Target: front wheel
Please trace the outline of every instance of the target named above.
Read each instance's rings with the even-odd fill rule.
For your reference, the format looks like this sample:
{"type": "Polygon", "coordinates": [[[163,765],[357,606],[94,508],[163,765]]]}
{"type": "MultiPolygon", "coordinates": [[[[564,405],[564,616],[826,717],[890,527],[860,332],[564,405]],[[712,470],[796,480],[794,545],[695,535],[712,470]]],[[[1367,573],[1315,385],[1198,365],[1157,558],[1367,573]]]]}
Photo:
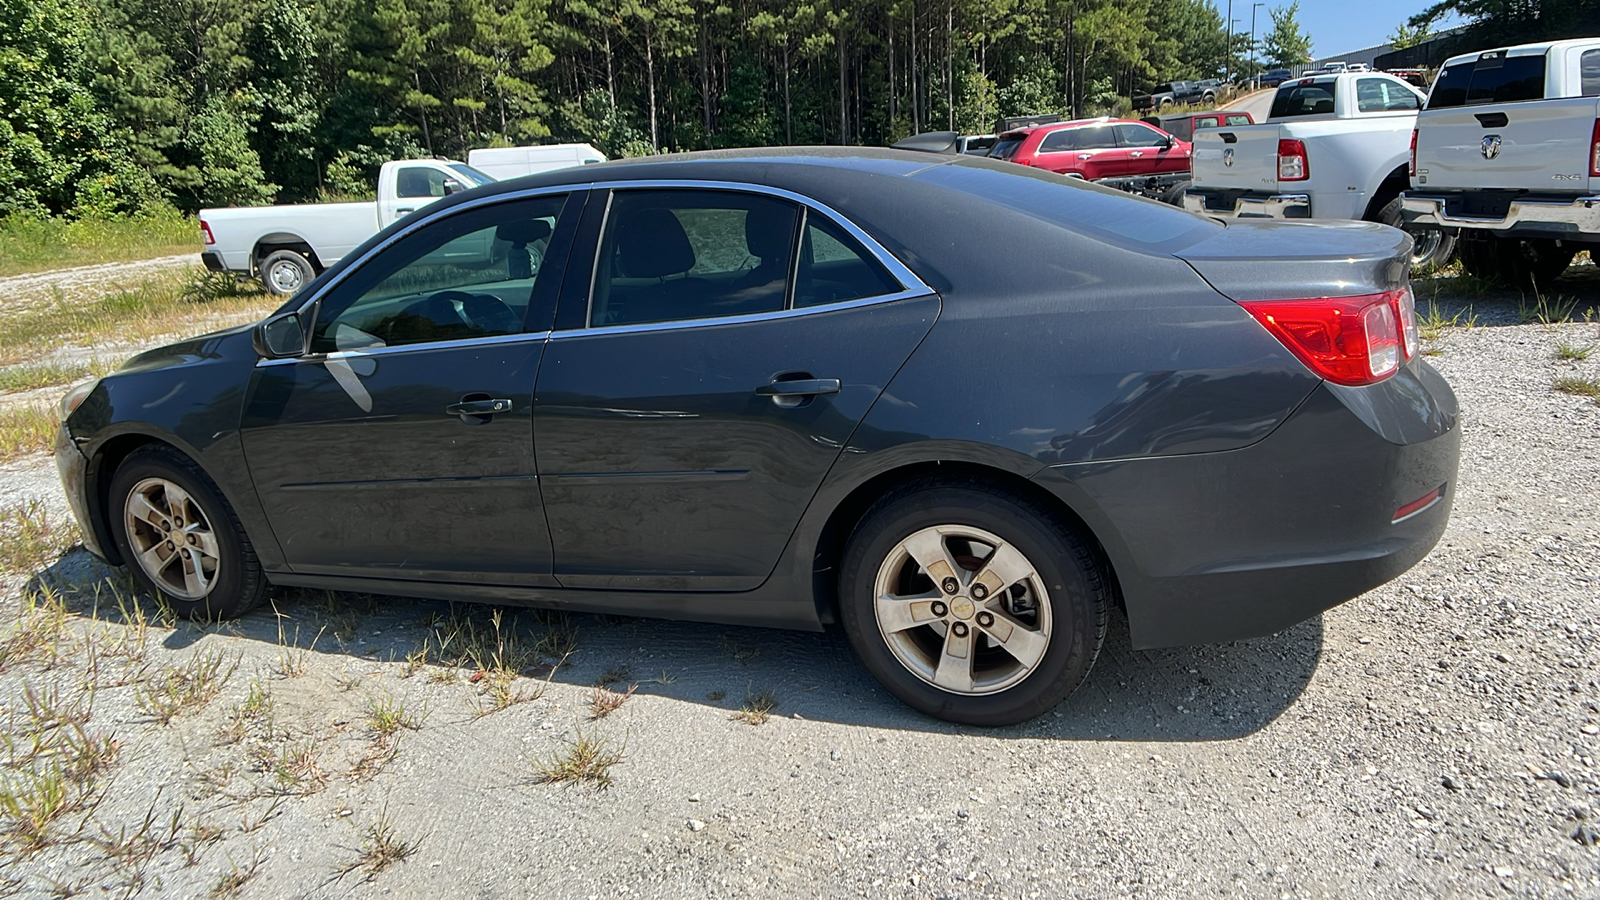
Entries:
{"type": "Polygon", "coordinates": [[[1455,251],[1458,233],[1436,228],[1408,228],[1405,224],[1403,214],[1403,199],[1397,196],[1379,211],[1376,221],[1409,232],[1414,241],[1411,259],[1412,271],[1419,272],[1440,268],[1448,263],[1455,251]]]}
{"type": "Polygon", "coordinates": [[[264,600],[268,586],[250,542],[229,504],[205,473],[189,459],[166,447],[147,447],[130,454],[116,470],[109,491],[112,536],[124,562],[144,589],[169,601],[177,614],[207,620],[239,616],[264,600]]]}
{"type": "Polygon", "coordinates": [[[850,539],[840,576],[841,619],[853,647],[865,666],[894,695],[917,710],[948,721],[983,726],[1008,725],[1036,717],[1059,704],[1081,684],[1092,667],[1106,632],[1110,577],[1098,555],[1057,512],[1037,502],[979,483],[956,485],[910,484],[881,498],[865,516],[850,539]]]}

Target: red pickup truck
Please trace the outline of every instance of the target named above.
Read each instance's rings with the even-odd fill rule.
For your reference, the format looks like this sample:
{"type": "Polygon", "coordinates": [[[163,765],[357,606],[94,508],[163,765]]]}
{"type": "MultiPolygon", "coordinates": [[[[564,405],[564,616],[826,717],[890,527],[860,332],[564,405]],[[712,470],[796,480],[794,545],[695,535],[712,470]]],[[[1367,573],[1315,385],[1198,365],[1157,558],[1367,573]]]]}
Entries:
{"type": "Polygon", "coordinates": [[[1190,169],[1191,144],[1144,122],[1102,118],[1023,128],[1001,134],[989,156],[1089,180],[1186,172],[1190,169]]]}

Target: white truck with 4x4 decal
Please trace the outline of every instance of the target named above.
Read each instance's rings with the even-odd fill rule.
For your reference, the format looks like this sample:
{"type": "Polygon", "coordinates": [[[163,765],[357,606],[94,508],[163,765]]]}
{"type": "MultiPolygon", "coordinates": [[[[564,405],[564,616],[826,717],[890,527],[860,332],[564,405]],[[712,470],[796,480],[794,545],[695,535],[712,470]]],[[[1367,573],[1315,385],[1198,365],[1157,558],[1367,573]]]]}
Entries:
{"type": "MultiPolygon", "coordinates": [[[[1209,216],[1299,219],[1357,219],[1402,226],[1400,196],[1407,186],[1409,141],[1424,94],[1402,80],[1380,72],[1345,72],[1292,79],[1279,86],[1264,124],[1210,129],[1195,132],[1192,159],[1193,182],[1182,198],[1186,209],[1209,216]]],[[[1439,229],[1413,229],[1415,266],[1441,263],[1452,252],[1453,236],[1439,229]]]]}
{"type": "Polygon", "coordinates": [[[1409,222],[1459,229],[1462,266],[1473,275],[1504,278],[1519,286],[1551,280],[1565,270],[1578,250],[1600,243],[1600,37],[1518,46],[1457,56],[1447,60],[1418,119],[1413,141],[1413,177],[1404,199],[1404,215],[1409,222]]]}

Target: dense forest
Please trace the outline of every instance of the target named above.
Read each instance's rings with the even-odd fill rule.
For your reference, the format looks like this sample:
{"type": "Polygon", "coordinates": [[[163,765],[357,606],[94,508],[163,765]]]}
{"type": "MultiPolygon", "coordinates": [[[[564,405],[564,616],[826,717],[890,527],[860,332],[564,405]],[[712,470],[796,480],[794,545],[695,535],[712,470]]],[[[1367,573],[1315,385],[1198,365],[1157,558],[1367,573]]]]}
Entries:
{"type": "Polygon", "coordinates": [[[1101,113],[1156,80],[1209,77],[1249,67],[1250,32],[1235,36],[1230,60],[1220,12],[1207,0],[524,0],[0,0],[0,214],[112,214],[164,202],[183,208],[363,195],[379,162],[407,156],[464,156],[469,148],[556,140],[590,142],[612,156],[716,147],[782,144],[882,144],[925,129],[989,130],[1000,116],[1041,112],[1101,113]]]}

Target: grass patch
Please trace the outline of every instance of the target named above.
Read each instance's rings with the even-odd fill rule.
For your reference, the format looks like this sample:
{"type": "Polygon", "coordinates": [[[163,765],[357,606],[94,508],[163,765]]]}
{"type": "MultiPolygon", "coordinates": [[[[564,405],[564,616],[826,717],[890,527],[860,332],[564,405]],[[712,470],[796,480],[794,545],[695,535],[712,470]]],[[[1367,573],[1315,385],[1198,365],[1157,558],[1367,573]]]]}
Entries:
{"type": "Polygon", "coordinates": [[[92,714],[93,692],[86,690],[65,698],[53,684],[40,687],[26,683],[20,701],[12,706],[0,729],[0,840],[28,854],[54,841],[58,822],[97,803],[102,779],[117,759],[121,742],[88,730],[88,723],[92,714]]]}
{"type": "Polygon", "coordinates": [[[51,515],[49,508],[42,500],[33,499],[0,508],[0,569],[23,573],[38,571],[56,559],[81,539],[75,522],[68,516],[64,521],[51,515]]]}
{"type": "Polygon", "coordinates": [[[765,689],[760,692],[749,694],[740,710],[734,713],[730,718],[753,726],[765,724],[770,718],[771,714],[779,704],[772,689],[765,689]]]}
{"type": "Polygon", "coordinates": [[[52,447],[59,420],[53,411],[32,407],[23,407],[0,410],[0,462],[22,455],[47,451],[52,447]]]}
{"type": "Polygon", "coordinates": [[[1549,325],[1573,321],[1578,302],[1576,298],[1563,296],[1551,296],[1536,292],[1531,303],[1524,297],[1518,300],[1517,309],[1520,320],[1525,323],[1535,323],[1549,325]]]}
{"type": "Polygon", "coordinates": [[[1561,377],[1554,381],[1552,387],[1559,392],[1600,399],[1600,381],[1585,377],[1561,377]]]}
{"type": "Polygon", "coordinates": [[[20,392],[55,386],[65,387],[97,373],[94,367],[87,364],[62,365],[56,364],[14,366],[0,371],[0,392],[20,392]]]}
{"type": "Polygon", "coordinates": [[[603,686],[598,686],[591,689],[586,697],[590,718],[596,720],[603,718],[614,712],[627,702],[633,696],[637,689],[637,685],[632,685],[624,692],[613,691],[603,686]]]}
{"type": "Polygon", "coordinates": [[[45,218],[14,216],[0,220],[0,277],[74,266],[144,259],[200,252],[202,244],[197,221],[167,206],[133,216],[106,218],[45,218]]]}
{"type": "Polygon", "coordinates": [[[39,663],[46,667],[53,665],[60,653],[61,643],[67,632],[67,609],[61,598],[53,592],[46,590],[26,593],[22,602],[22,609],[0,637],[0,673],[18,664],[39,663]]]}
{"type": "Polygon", "coordinates": [[[147,344],[154,339],[215,329],[259,319],[281,303],[257,285],[229,281],[225,289],[213,274],[193,271],[158,274],[125,289],[108,293],[86,303],[70,302],[58,294],[55,303],[11,313],[0,326],[0,366],[36,361],[44,353],[64,346],[108,343],[147,344]]]}
{"type": "Polygon", "coordinates": [[[1464,326],[1470,328],[1476,324],[1477,318],[1470,308],[1459,311],[1448,317],[1440,310],[1436,302],[1428,302],[1426,309],[1418,311],[1418,328],[1420,336],[1425,342],[1434,342],[1440,339],[1447,329],[1464,326]]]}
{"type": "Polygon", "coordinates": [[[421,730],[424,716],[408,711],[403,701],[386,695],[382,697],[369,698],[365,719],[369,729],[379,740],[387,740],[403,729],[414,731],[421,730]]]}
{"type": "Polygon", "coordinates": [[[197,653],[185,663],[171,667],[135,692],[137,706],[160,724],[167,725],[176,717],[188,711],[202,707],[217,695],[239,666],[239,659],[226,660],[220,651],[197,653]]]}
{"type": "Polygon", "coordinates": [[[609,771],[625,757],[620,749],[612,748],[608,740],[580,732],[575,740],[563,750],[554,754],[547,760],[535,766],[534,774],[538,783],[589,784],[602,789],[611,786],[614,782],[609,771]]]}
{"type": "Polygon", "coordinates": [[[1577,347],[1562,342],[1557,345],[1553,355],[1557,361],[1580,361],[1587,360],[1592,354],[1593,346],[1577,347]]]}
{"type": "Polygon", "coordinates": [[[386,812],[380,812],[379,816],[363,831],[359,854],[355,861],[338,873],[342,876],[357,871],[363,871],[369,881],[391,866],[402,862],[414,854],[420,845],[420,841],[408,841],[399,837],[393,826],[389,823],[386,812]]]}

